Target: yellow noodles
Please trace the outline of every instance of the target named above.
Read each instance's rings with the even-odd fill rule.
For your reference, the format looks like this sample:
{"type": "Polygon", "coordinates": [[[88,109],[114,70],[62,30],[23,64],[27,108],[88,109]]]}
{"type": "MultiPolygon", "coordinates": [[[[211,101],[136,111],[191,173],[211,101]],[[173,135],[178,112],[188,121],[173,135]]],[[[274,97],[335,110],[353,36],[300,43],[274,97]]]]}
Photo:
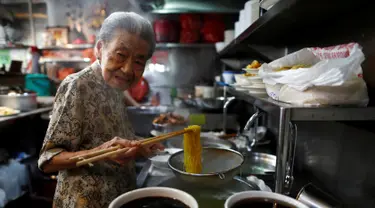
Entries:
{"type": "Polygon", "coordinates": [[[201,173],[202,169],[201,152],[202,150],[200,138],[200,130],[201,130],[200,126],[195,125],[187,127],[186,130],[191,130],[184,134],[184,161],[185,171],[189,173],[201,173]]]}

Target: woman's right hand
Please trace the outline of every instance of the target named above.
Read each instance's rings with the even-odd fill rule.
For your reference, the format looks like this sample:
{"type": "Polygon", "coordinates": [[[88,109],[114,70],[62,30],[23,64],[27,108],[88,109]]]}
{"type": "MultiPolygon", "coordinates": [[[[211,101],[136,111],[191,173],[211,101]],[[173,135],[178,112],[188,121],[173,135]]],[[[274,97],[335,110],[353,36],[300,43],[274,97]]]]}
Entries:
{"type": "Polygon", "coordinates": [[[133,160],[139,150],[140,144],[141,144],[139,141],[133,140],[124,139],[119,137],[115,137],[111,140],[106,142],[94,149],[95,151],[99,150],[104,149],[118,145],[122,147],[123,148],[130,148],[129,150],[123,153],[121,153],[115,156],[110,158],[110,160],[122,165],[130,161],[131,160],[133,160]]]}

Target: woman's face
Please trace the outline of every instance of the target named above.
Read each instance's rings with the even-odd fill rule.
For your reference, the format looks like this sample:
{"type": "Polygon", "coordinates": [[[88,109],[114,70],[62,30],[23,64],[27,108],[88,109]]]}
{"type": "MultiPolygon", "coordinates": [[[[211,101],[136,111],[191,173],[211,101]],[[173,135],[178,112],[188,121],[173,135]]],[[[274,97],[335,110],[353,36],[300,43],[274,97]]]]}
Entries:
{"type": "Polygon", "coordinates": [[[139,81],[143,74],[147,59],[148,59],[150,47],[148,43],[137,35],[122,30],[118,30],[114,35],[112,40],[103,46],[103,42],[99,41],[97,45],[97,55],[100,61],[102,70],[102,74],[104,79],[107,84],[114,88],[125,90],[135,84],[139,81]]]}

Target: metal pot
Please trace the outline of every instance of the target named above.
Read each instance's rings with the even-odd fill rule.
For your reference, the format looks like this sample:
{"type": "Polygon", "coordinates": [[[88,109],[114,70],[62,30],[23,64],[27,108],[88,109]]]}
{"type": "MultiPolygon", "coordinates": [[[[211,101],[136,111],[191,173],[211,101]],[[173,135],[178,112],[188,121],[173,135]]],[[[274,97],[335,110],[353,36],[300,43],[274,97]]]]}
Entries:
{"type": "Polygon", "coordinates": [[[196,97],[198,98],[182,99],[182,100],[186,105],[197,108],[203,111],[217,110],[221,110],[223,108],[225,101],[224,97],[210,98],[202,98],[196,97]]]}
{"type": "Polygon", "coordinates": [[[319,208],[325,208],[342,207],[342,205],[340,201],[333,196],[327,193],[321,189],[317,187],[311,183],[309,183],[302,188],[298,194],[296,199],[306,205],[310,207],[319,208]]]}
{"type": "Polygon", "coordinates": [[[152,124],[154,118],[158,116],[162,113],[173,112],[174,109],[170,107],[165,106],[151,107],[145,107],[141,106],[143,107],[127,107],[127,111],[128,117],[131,123],[137,136],[149,137],[150,131],[154,128],[152,124]]]}
{"type": "Polygon", "coordinates": [[[201,174],[197,174],[189,173],[185,172],[184,163],[184,151],[181,151],[174,154],[169,158],[168,163],[169,166],[177,177],[184,181],[200,186],[210,186],[212,187],[222,185],[231,181],[239,173],[241,165],[244,163],[244,159],[242,155],[238,152],[233,150],[220,148],[202,148],[202,163],[203,169],[201,174]]]}
{"type": "Polygon", "coordinates": [[[4,95],[0,95],[0,106],[4,106],[18,110],[23,111],[28,111],[32,110],[37,109],[37,95],[34,93],[11,93],[4,95]]]}
{"type": "Polygon", "coordinates": [[[152,165],[158,168],[167,169],[169,170],[168,164],[168,160],[172,154],[176,153],[177,152],[181,151],[181,149],[175,148],[166,148],[165,150],[157,154],[156,156],[149,158],[152,162],[152,165]]]}
{"type": "Polygon", "coordinates": [[[276,156],[271,154],[255,152],[250,152],[245,155],[244,154],[245,159],[245,163],[242,167],[241,170],[242,174],[247,175],[255,175],[259,176],[272,175],[275,173],[276,167],[276,156]]]}
{"type": "Polygon", "coordinates": [[[184,129],[185,128],[189,126],[186,124],[160,124],[152,123],[153,129],[154,130],[159,131],[157,132],[168,133],[184,129]]]}

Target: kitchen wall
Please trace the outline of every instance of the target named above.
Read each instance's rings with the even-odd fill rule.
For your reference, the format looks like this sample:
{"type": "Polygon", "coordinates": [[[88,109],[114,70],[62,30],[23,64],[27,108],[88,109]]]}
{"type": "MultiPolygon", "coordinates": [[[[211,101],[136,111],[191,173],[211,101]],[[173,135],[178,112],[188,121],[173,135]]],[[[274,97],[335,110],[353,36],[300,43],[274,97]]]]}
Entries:
{"type": "MultiPolygon", "coordinates": [[[[159,92],[161,99],[161,104],[171,104],[170,95],[171,88],[177,88],[180,94],[192,94],[195,85],[200,84],[213,84],[214,77],[216,73],[219,73],[220,66],[215,58],[216,54],[214,46],[213,44],[212,47],[192,48],[174,48],[158,50],[155,53],[149,64],[146,68],[144,76],[149,82],[151,89],[151,96],[159,92]]],[[[72,10],[67,8],[67,4],[81,4],[83,8],[83,16],[89,20],[88,16],[93,8],[99,4],[103,4],[104,0],[71,0],[67,1],[61,0],[47,0],[48,26],[67,25],[66,13],[72,10]]],[[[108,14],[117,11],[133,11],[143,15],[151,21],[157,17],[144,14],[137,8],[136,4],[132,4],[131,0],[118,1],[116,0],[107,0],[107,8],[108,14]]]]}
{"type": "Polygon", "coordinates": [[[137,13],[142,12],[136,7],[132,6],[129,0],[124,0],[120,1],[116,0],[46,0],[47,7],[48,21],[48,26],[55,26],[68,25],[68,19],[64,17],[66,17],[66,12],[72,12],[72,7],[79,9],[77,5],[81,5],[83,9],[83,15],[85,19],[89,19],[88,15],[92,12],[92,10],[95,6],[107,4],[106,9],[109,14],[116,11],[133,11],[137,13]],[[67,6],[72,5],[71,9],[67,6]]]}
{"type": "Polygon", "coordinates": [[[146,68],[144,76],[148,81],[151,87],[152,94],[159,93],[161,96],[161,104],[170,104],[170,92],[171,88],[177,88],[180,95],[194,94],[194,86],[199,84],[212,85],[216,73],[219,73],[219,68],[220,66],[215,58],[216,52],[213,46],[212,48],[173,48],[165,50],[160,50],[155,52],[150,64],[146,68]]]}

